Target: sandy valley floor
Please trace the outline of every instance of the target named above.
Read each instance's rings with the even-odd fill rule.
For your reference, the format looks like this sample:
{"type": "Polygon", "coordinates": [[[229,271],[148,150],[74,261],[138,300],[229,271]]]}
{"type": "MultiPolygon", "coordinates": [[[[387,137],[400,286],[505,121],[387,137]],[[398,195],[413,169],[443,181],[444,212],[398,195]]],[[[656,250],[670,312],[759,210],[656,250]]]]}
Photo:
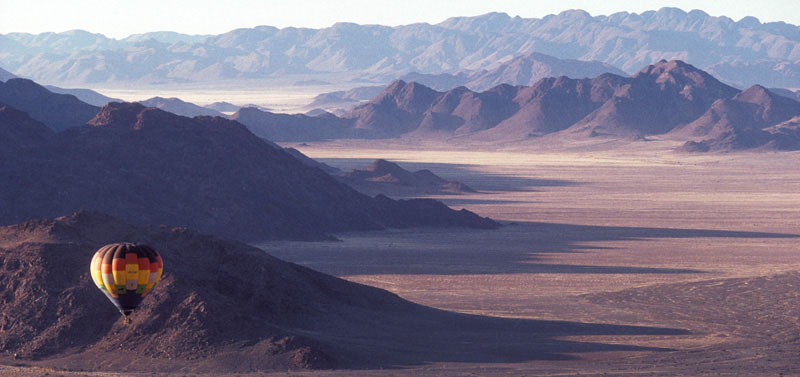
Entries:
{"type": "Polygon", "coordinates": [[[412,229],[337,235],[344,242],[308,243],[283,242],[260,245],[272,255],[350,280],[387,289],[411,301],[443,309],[481,315],[619,325],[635,325],[674,329],[676,335],[611,334],[563,337],[567,341],[643,347],[621,352],[577,347],[575,354],[565,353],[563,359],[510,364],[436,363],[388,372],[401,375],[418,373],[455,374],[699,374],[800,375],[800,173],[798,153],[748,153],[693,155],[672,153],[668,141],[639,142],[606,148],[603,144],[560,146],[542,144],[501,148],[491,152],[409,145],[382,145],[364,141],[322,143],[298,146],[304,153],[340,168],[364,167],[374,158],[391,159],[410,169],[428,168],[447,179],[462,181],[481,193],[437,197],[456,208],[466,208],[506,224],[494,231],[412,229]]]}
{"type": "MultiPolygon", "coordinates": [[[[551,143],[541,140],[529,145],[453,148],[407,142],[343,141],[294,145],[310,156],[340,168],[363,168],[376,158],[390,159],[411,170],[428,168],[444,178],[464,182],[480,193],[436,197],[456,208],[466,208],[504,223],[499,230],[409,229],[336,235],[342,242],[270,242],[258,246],[278,257],[353,281],[386,289],[412,301],[441,309],[485,316],[531,319],[547,325],[543,344],[508,333],[454,335],[443,342],[483,342],[481,349],[506,350],[513,354],[481,357],[475,354],[431,353],[426,362],[398,366],[388,370],[275,372],[279,376],[554,375],[800,375],[800,153],[744,153],[697,155],[671,153],[672,144],[665,141],[551,143]]],[[[81,373],[0,366],[0,375],[86,375],[81,373]]],[[[478,350],[466,343],[453,345],[453,349],[478,350]]]]}

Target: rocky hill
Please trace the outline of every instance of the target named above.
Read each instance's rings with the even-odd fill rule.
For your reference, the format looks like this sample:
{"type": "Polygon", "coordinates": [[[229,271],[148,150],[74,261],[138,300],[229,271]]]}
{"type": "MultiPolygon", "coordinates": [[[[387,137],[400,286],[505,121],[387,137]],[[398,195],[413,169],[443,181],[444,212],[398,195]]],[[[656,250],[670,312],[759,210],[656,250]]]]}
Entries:
{"type": "Polygon", "coordinates": [[[19,158],[0,163],[0,224],[9,224],[39,217],[52,217],[82,209],[102,211],[138,224],[166,224],[191,227],[200,231],[231,238],[247,240],[280,239],[322,239],[330,232],[430,225],[492,227],[496,224],[471,213],[454,211],[435,201],[397,202],[367,197],[340,183],[319,169],[307,166],[282,150],[255,136],[239,123],[217,117],[186,118],[157,109],[129,103],[112,103],[103,108],[87,125],[58,133],[37,148],[21,148],[9,151],[19,158]],[[419,211],[410,216],[403,208],[412,206],[419,211]]]}
{"type": "Polygon", "coordinates": [[[371,86],[359,87],[344,91],[338,91],[322,93],[314,97],[313,101],[306,107],[313,109],[319,108],[330,109],[350,109],[361,103],[374,97],[384,89],[385,85],[375,85],[371,86]]]}
{"type": "Polygon", "coordinates": [[[387,87],[373,99],[363,105],[357,107],[344,116],[354,121],[353,128],[362,137],[382,138],[398,136],[415,130],[424,117],[425,112],[442,94],[415,82],[408,83],[398,80],[387,87]]]}
{"type": "Polygon", "coordinates": [[[392,196],[412,196],[430,194],[443,194],[472,193],[476,191],[461,182],[447,181],[427,169],[412,172],[402,168],[398,164],[384,160],[378,159],[364,170],[355,169],[348,172],[339,173],[336,178],[361,192],[371,195],[382,194],[392,196]]]}
{"type": "Polygon", "coordinates": [[[575,131],[589,132],[594,135],[622,135],[636,137],[667,133],[675,127],[690,122],[698,117],[717,99],[734,97],[739,90],[722,83],[707,73],[681,61],[662,61],[646,67],[629,79],[620,81],[613,95],[598,108],[572,127],[575,131]]]}
{"type": "Polygon", "coordinates": [[[790,119],[773,126],[762,129],[769,134],[768,140],[766,146],[768,148],[773,148],[781,150],[799,150],[798,145],[800,145],[800,116],[796,116],[790,119]]]}
{"type": "Polygon", "coordinates": [[[137,102],[147,107],[154,107],[179,115],[188,117],[201,116],[224,116],[221,112],[208,108],[199,106],[189,102],[186,102],[178,98],[173,98],[153,97],[151,98],[137,102]]]}
{"type": "Polygon", "coordinates": [[[218,112],[227,113],[232,113],[237,111],[242,107],[226,102],[216,102],[203,106],[204,107],[218,112]]]}
{"type": "Polygon", "coordinates": [[[57,131],[72,127],[81,126],[94,117],[100,108],[81,101],[73,95],[53,93],[40,85],[28,79],[14,78],[4,82],[0,82],[0,103],[10,105],[19,110],[26,112],[34,119],[57,131]]]}
{"type": "Polygon", "coordinates": [[[314,167],[319,169],[329,174],[333,175],[337,175],[343,172],[339,169],[324,163],[320,162],[309,157],[298,150],[290,147],[285,147],[283,150],[300,161],[308,166],[314,167]]]}
{"type": "Polygon", "coordinates": [[[327,346],[300,334],[303,328],[315,328],[325,317],[325,307],[335,310],[327,319],[334,319],[361,305],[355,297],[373,300],[377,306],[403,302],[390,294],[333,278],[273,258],[259,250],[238,243],[222,241],[184,229],[161,227],[135,227],[98,213],[79,212],[53,220],[38,220],[0,228],[0,296],[3,303],[0,313],[0,348],[6,356],[25,361],[59,358],[54,364],[62,368],[87,370],[174,371],[195,364],[206,370],[249,371],[271,369],[332,367],[343,360],[327,346]],[[162,280],[132,316],[133,324],[124,326],[119,314],[88,278],[88,262],[97,248],[120,240],[147,243],[160,251],[166,267],[162,280]]]}
{"type": "Polygon", "coordinates": [[[800,114],[800,102],[775,94],[763,87],[756,85],[732,97],[716,100],[703,115],[692,122],[671,132],[669,136],[689,140],[683,149],[693,151],[725,150],[764,147],[784,149],[798,149],[800,145],[792,142],[797,137],[792,135],[792,119],[800,114]],[[777,124],[788,121],[781,126],[777,124]]]}
{"type": "Polygon", "coordinates": [[[538,321],[481,317],[441,311],[410,303],[389,292],[339,279],[275,258],[258,249],[238,242],[221,240],[183,228],[160,226],[133,226],[103,214],[83,211],[54,219],[40,219],[0,228],[0,333],[0,363],[55,367],[61,370],[131,374],[157,372],[175,374],[212,373],[234,374],[301,369],[385,368],[431,362],[515,362],[563,357],[568,353],[638,348],[632,347],[558,340],[566,336],[624,334],[676,335],[686,333],[682,330],[551,321],[538,321]],[[162,279],[131,316],[132,324],[125,325],[118,311],[94,285],[87,269],[93,253],[104,244],[122,241],[145,243],[158,250],[165,264],[162,279]]]}

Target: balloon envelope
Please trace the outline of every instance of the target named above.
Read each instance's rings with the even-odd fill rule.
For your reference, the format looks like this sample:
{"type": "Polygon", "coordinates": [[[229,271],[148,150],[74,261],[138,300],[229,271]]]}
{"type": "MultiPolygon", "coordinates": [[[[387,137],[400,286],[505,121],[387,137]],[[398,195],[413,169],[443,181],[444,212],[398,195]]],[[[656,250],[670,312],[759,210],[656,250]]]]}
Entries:
{"type": "Polygon", "coordinates": [[[163,270],[163,264],[160,255],[152,248],[148,246],[130,243],[116,243],[101,247],[93,256],[90,268],[92,279],[99,289],[104,292],[111,302],[127,317],[139,304],[144,297],[151,291],[160,278],[163,270]]]}

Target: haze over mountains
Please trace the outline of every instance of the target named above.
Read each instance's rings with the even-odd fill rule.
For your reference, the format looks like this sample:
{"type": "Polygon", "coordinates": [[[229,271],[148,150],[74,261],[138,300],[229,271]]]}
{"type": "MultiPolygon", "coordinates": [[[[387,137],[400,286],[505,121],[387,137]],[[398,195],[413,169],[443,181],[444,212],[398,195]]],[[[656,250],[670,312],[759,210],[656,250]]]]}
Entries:
{"type": "Polygon", "coordinates": [[[414,71],[434,74],[493,68],[497,64],[534,51],[564,59],[575,59],[607,63],[632,74],[642,67],[663,59],[681,59],[713,74],[723,81],[743,87],[759,84],[769,87],[800,87],[800,33],[797,26],[783,23],[761,23],[751,16],[737,21],[724,17],[713,17],[697,9],[687,13],[673,7],[638,14],[624,12],[594,17],[581,10],[565,11],[559,14],[527,19],[494,13],[473,17],[455,17],[434,25],[421,23],[394,27],[340,23],[321,29],[259,27],[235,30],[216,36],[190,36],[173,33],[154,33],[117,40],[83,31],[38,34],[12,33],[0,36],[0,65],[16,74],[50,84],[119,82],[170,83],[235,79],[269,78],[277,75],[326,73],[340,82],[354,79],[384,82],[414,71]]]}
{"type": "Polygon", "coordinates": [[[464,86],[474,91],[481,92],[502,84],[507,84],[515,86],[531,86],[543,78],[565,76],[573,78],[589,78],[598,76],[604,73],[610,73],[622,76],[628,76],[625,72],[611,65],[594,61],[584,61],[572,59],[561,59],[540,53],[534,52],[518,56],[487,69],[476,71],[460,72],[454,75],[445,73],[439,74],[424,74],[413,72],[400,78],[405,81],[414,81],[439,91],[445,91],[453,89],[459,86],[464,86]]]}

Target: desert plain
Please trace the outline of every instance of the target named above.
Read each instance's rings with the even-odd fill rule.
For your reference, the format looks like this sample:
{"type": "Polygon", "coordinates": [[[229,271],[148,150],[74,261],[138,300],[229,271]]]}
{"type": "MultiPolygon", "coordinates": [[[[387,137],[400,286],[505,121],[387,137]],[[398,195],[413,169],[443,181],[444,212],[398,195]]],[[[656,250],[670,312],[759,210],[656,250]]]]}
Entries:
{"type": "MultiPolygon", "coordinates": [[[[381,372],[387,375],[765,375],[800,374],[800,175],[797,152],[745,152],[714,154],[673,153],[674,142],[655,139],[646,141],[550,140],[545,138],[525,144],[504,145],[438,144],[416,142],[335,141],[292,145],[311,157],[341,169],[362,168],[378,157],[393,161],[410,170],[427,168],[446,179],[466,183],[479,193],[434,196],[454,208],[465,208],[503,223],[498,230],[410,229],[338,234],[339,242],[269,242],[258,246],[277,257],[359,283],[386,289],[410,301],[444,310],[483,316],[567,322],[562,333],[555,329],[551,335],[558,345],[518,349],[519,355],[486,357],[464,345],[462,358],[431,353],[427,359],[381,372]],[[607,326],[597,331],[572,331],[574,325],[607,326]]],[[[323,375],[375,375],[378,370],[314,372],[323,375]]],[[[471,341],[508,342],[508,337],[488,332],[471,341]]]]}
{"type": "MultiPolygon", "coordinates": [[[[365,332],[375,339],[330,339],[354,343],[358,347],[397,345],[393,364],[376,363],[374,369],[278,371],[266,375],[291,376],[362,376],[629,375],[633,376],[800,375],[800,171],[797,167],[799,152],[674,153],[677,142],[655,138],[643,141],[545,137],[506,145],[450,140],[445,143],[415,140],[345,140],[287,144],[318,160],[343,170],[363,168],[378,158],[394,161],[409,170],[429,169],[443,178],[464,183],[478,192],[431,196],[456,209],[464,208],[502,223],[498,230],[416,228],[334,234],[338,241],[311,242],[273,241],[255,245],[276,257],[358,283],[385,289],[407,300],[442,311],[441,317],[455,320],[450,327],[421,317],[406,334],[382,333],[380,327],[365,332]],[[464,313],[464,318],[445,313],[464,313]]],[[[76,372],[14,364],[0,367],[0,375],[118,375],[100,372],[76,372]]]]}

